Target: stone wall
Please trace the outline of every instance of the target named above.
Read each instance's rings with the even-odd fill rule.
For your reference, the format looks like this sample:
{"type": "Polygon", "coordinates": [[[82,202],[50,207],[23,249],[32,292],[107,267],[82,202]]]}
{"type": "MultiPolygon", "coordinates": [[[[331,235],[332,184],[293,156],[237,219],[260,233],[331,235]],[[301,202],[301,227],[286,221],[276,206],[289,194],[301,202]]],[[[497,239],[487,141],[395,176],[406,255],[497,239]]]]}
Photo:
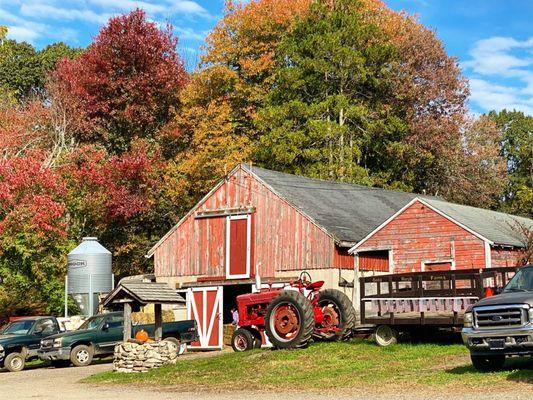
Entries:
{"type": "Polygon", "coordinates": [[[159,367],[163,365],[176,363],[178,355],[177,351],[178,349],[175,343],[168,341],[160,341],[162,342],[143,343],[141,344],[133,342],[129,342],[121,343],[115,346],[114,357],[114,371],[126,373],[145,372],[153,368],[159,367]]]}

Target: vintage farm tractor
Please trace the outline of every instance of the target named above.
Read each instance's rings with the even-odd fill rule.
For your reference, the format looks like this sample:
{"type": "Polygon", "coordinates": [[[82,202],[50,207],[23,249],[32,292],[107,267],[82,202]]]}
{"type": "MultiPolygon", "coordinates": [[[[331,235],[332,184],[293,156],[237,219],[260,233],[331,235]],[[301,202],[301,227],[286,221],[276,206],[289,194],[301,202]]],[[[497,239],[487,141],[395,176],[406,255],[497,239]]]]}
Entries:
{"type": "Polygon", "coordinates": [[[275,288],[271,286],[256,293],[245,294],[237,296],[237,305],[239,316],[239,328],[235,330],[232,339],[232,346],[235,351],[244,351],[261,346],[264,333],[275,348],[296,348],[305,347],[312,338],[319,340],[340,340],[350,335],[355,322],[355,311],[351,302],[347,296],[339,290],[331,289],[321,290],[324,281],[312,282],[309,273],[304,271],[300,274],[299,279],[282,288],[275,288]]]}

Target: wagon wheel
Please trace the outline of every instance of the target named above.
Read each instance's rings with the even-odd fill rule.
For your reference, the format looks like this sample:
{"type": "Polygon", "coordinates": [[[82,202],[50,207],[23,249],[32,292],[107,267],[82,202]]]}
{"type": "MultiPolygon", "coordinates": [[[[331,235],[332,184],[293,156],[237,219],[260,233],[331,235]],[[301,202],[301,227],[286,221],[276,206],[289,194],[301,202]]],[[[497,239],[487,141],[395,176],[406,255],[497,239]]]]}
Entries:
{"type": "Polygon", "coordinates": [[[312,305],[308,299],[298,291],[284,291],[271,302],[268,307],[265,320],[265,327],[266,333],[274,346],[280,348],[292,348],[304,346],[310,339],[313,331],[314,323],[314,317],[312,305]]]}
{"type": "Polygon", "coordinates": [[[390,326],[386,325],[381,325],[377,327],[374,336],[375,340],[378,345],[384,347],[396,344],[398,340],[398,332],[390,326]]]}

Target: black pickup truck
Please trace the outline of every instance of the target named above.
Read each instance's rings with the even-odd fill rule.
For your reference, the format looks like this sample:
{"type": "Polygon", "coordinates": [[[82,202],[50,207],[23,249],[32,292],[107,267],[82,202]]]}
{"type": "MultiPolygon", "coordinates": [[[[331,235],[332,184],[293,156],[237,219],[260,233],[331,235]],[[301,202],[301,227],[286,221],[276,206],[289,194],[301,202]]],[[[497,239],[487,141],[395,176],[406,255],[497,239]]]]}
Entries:
{"type": "Polygon", "coordinates": [[[40,345],[42,339],[60,332],[60,326],[56,318],[51,316],[40,316],[38,317],[26,317],[18,319],[9,323],[0,330],[0,368],[4,367],[11,372],[15,372],[20,371],[24,368],[26,361],[37,358],[40,345]]]}
{"type": "MultiPolygon", "coordinates": [[[[105,357],[113,354],[115,345],[123,341],[123,315],[120,311],[91,317],[87,320],[76,330],[46,337],[41,342],[41,347],[38,354],[41,359],[50,361],[57,366],[65,366],[71,363],[76,366],[85,366],[90,365],[94,357],[105,357]]],[[[198,339],[196,324],[194,320],[183,320],[185,321],[167,322],[163,323],[163,339],[172,341],[178,345],[178,349],[182,350],[187,344],[198,339]]],[[[133,325],[133,337],[140,329],[144,330],[152,337],[154,332],[154,325],[133,325]]]]}
{"type": "Polygon", "coordinates": [[[519,269],[500,294],[482,299],[466,311],[464,318],[464,327],[462,331],[463,341],[470,351],[472,363],[476,369],[486,371],[497,370],[503,367],[507,357],[516,356],[533,356],[533,265],[528,265],[519,269]]]}

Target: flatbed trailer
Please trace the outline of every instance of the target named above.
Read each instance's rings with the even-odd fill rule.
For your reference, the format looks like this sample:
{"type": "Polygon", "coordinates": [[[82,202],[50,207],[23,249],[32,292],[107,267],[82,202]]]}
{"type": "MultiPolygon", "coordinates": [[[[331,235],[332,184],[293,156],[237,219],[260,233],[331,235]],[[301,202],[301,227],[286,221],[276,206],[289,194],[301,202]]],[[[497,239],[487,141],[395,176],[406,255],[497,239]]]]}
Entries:
{"type": "Polygon", "coordinates": [[[516,272],[516,268],[507,267],[503,268],[471,269],[416,272],[360,277],[360,328],[368,331],[368,326],[373,326],[376,341],[379,345],[386,346],[396,343],[400,333],[407,332],[414,334],[421,332],[428,328],[458,330],[462,329],[464,312],[468,307],[484,297],[498,292],[516,272]]]}

